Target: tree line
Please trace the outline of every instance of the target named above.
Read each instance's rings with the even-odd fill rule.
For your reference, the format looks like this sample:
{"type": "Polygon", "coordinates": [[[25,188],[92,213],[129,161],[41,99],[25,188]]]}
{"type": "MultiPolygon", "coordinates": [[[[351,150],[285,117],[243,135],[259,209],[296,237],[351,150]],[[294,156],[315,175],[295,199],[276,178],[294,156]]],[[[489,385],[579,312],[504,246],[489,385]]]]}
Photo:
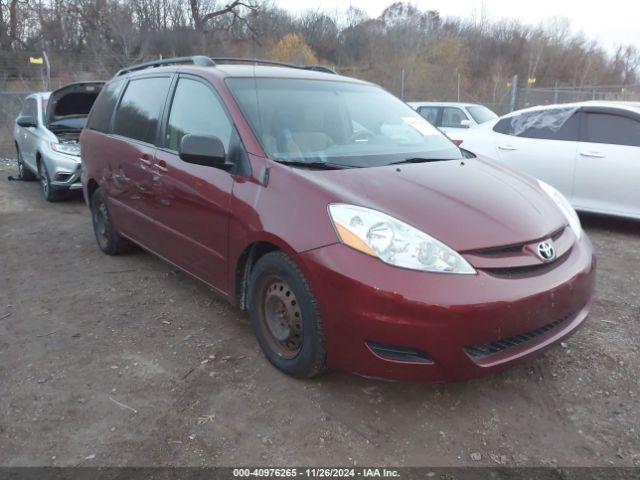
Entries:
{"type": "Polygon", "coordinates": [[[196,54],[266,58],[296,63],[317,63],[332,66],[342,73],[371,80],[398,94],[404,77],[405,97],[409,99],[452,99],[457,94],[458,80],[467,100],[501,103],[509,93],[508,84],[514,73],[524,80],[535,79],[536,86],[577,86],[604,84],[626,85],[637,83],[640,53],[633,45],[622,45],[610,53],[599,43],[573,31],[568,20],[556,18],[535,27],[516,20],[491,20],[479,15],[468,17],[444,17],[434,10],[421,10],[409,3],[395,2],[374,19],[354,6],[339,14],[314,9],[295,15],[279,7],[270,0],[44,0],[0,0],[0,82],[34,74],[34,70],[25,59],[44,50],[51,56],[54,75],[73,72],[106,78],[123,66],[153,58],[196,54]]]}

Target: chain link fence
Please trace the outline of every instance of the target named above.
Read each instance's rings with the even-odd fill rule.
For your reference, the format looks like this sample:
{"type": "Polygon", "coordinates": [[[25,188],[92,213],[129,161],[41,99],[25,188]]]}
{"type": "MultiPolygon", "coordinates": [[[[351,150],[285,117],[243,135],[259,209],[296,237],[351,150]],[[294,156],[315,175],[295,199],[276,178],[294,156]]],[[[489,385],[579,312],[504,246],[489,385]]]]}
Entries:
{"type": "MultiPolygon", "coordinates": [[[[459,75],[436,75],[432,82],[422,82],[400,69],[376,65],[367,67],[357,66],[340,66],[335,69],[341,74],[364,79],[378,84],[408,101],[456,101],[483,104],[499,115],[503,115],[513,110],[538,105],[577,102],[591,100],[624,101],[640,101],[640,85],[621,85],[570,87],[557,85],[550,87],[519,87],[513,93],[507,84],[498,91],[494,91],[490,98],[476,92],[468,91],[461,87],[465,80],[459,75]]],[[[48,84],[50,91],[75,81],[107,79],[114,73],[122,62],[111,57],[81,55],[65,61],[63,56],[51,55],[51,77],[46,78],[44,66],[29,64],[29,56],[42,56],[32,51],[10,61],[0,62],[0,157],[15,157],[15,147],[13,136],[14,122],[21,109],[24,98],[32,92],[44,91],[48,84]]]]}

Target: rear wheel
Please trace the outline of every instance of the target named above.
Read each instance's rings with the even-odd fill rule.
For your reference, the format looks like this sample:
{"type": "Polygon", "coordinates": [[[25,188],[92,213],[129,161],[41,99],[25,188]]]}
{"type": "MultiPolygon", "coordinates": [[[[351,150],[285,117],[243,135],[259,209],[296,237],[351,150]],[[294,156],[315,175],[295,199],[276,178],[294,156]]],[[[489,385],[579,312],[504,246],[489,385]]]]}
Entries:
{"type": "Polygon", "coordinates": [[[49,174],[45,162],[41,160],[38,164],[38,171],[40,182],[41,187],[43,195],[46,201],[52,202],[56,202],[61,200],[65,198],[66,192],[65,190],[56,189],[52,187],[49,174]]]}
{"type": "Polygon", "coordinates": [[[16,149],[18,170],[20,179],[26,181],[32,181],[36,179],[36,175],[30,170],[28,168],[25,164],[19,147],[16,143],[16,149]]]}
{"type": "Polygon", "coordinates": [[[260,345],[267,359],[280,370],[294,377],[305,378],[312,377],[324,371],[326,362],[325,342],[323,326],[313,294],[303,274],[294,262],[284,252],[272,252],[260,258],[252,270],[249,289],[249,309],[252,325],[260,345]]]}
{"type": "Polygon", "coordinates": [[[96,189],[91,198],[91,208],[94,231],[97,242],[101,250],[108,255],[116,255],[129,252],[132,248],[131,242],[121,236],[114,226],[106,201],[100,189],[96,189]]]}

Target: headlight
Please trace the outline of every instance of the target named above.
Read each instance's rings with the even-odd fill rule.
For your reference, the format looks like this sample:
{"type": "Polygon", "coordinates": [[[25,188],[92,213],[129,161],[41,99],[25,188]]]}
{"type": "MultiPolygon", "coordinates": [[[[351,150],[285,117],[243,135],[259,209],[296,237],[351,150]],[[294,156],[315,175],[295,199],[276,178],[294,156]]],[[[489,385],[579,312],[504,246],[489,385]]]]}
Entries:
{"type": "Polygon", "coordinates": [[[329,213],[339,237],[343,243],[355,249],[395,266],[416,270],[444,273],[467,274],[476,274],[475,270],[463,257],[446,245],[436,239],[405,223],[376,210],[345,204],[330,204],[329,213]]]}
{"type": "Polygon", "coordinates": [[[550,185],[540,180],[538,180],[539,185],[552,199],[566,217],[570,226],[579,240],[582,235],[582,230],[580,220],[576,212],[570,203],[563,194],[550,185]]]}
{"type": "Polygon", "coordinates": [[[80,145],[76,143],[65,144],[63,143],[53,143],[52,141],[51,146],[52,150],[56,151],[56,152],[65,154],[69,155],[80,156],[80,145]]]}

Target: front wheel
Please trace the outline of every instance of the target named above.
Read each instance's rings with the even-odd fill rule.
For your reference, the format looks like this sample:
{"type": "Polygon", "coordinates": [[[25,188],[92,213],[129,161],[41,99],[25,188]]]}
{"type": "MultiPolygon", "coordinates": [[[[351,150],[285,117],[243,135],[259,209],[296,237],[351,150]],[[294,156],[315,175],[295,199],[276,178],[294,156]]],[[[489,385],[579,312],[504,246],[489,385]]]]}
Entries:
{"type": "Polygon", "coordinates": [[[63,190],[56,189],[52,187],[49,174],[45,163],[42,159],[38,164],[38,172],[40,180],[41,187],[43,195],[46,201],[51,202],[56,202],[64,199],[66,192],[63,190]]]}
{"type": "Polygon", "coordinates": [[[252,325],[264,354],[271,363],[286,374],[300,378],[308,378],[317,375],[326,369],[325,337],[322,323],[315,299],[308,283],[297,265],[284,252],[272,252],[260,258],[251,272],[249,290],[249,311],[252,325]]]}
{"type": "Polygon", "coordinates": [[[129,252],[132,248],[132,243],[120,235],[113,223],[107,204],[106,199],[99,188],[92,195],[90,204],[91,208],[93,226],[96,239],[101,250],[108,255],[116,255],[129,252]]]}
{"type": "Polygon", "coordinates": [[[24,164],[23,156],[18,145],[16,143],[17,166],[18,166],[19,178],[24,181],[32,181],[36,179],[36,175],[24,164]]]}

